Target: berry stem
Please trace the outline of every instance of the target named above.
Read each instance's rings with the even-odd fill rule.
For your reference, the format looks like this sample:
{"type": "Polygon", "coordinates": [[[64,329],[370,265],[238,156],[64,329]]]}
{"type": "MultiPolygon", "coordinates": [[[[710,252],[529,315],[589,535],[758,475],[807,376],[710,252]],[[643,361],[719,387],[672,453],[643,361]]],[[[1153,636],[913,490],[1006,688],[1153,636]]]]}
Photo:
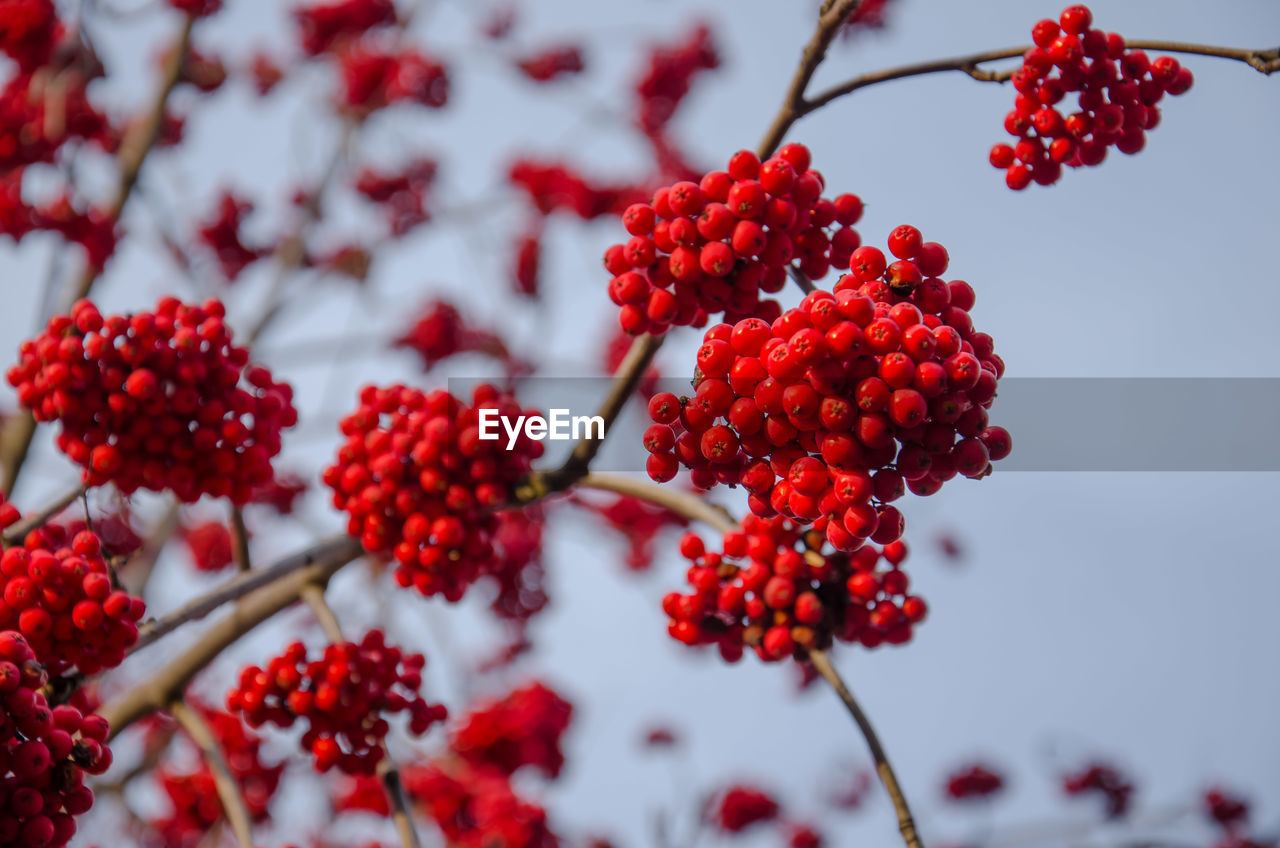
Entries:
{"type": "MultiPolygon", "coordinates": [[[[1022,57],[1032,46],[1024,46],[992,50],[968,55],[909,64],[863,74],[832,87],[799,104],[797,119],[813,112],[834,100],[863,88],[888,81],[943,72],[962,72],[979,81],[1003,83],[1011,79],[1012,71],[998,71],[983,69],[980,65],[997,61],[1022,57]]],[[[1242,62],[1266,75],[1280,70],[1280,47],[1268,49],[1235,48],[1155,40],[1125,40],[1126,48],[1207,56],[1242,62]]]]}
{"type": "MultiPolygon", "coordinates": [[[[195,19],[187,15],[173,47],[168,51],[158,88],[150,108],[142,120],[132,126],[121,142],[116,159],[119,172],[119,183],[109,213],[111,222],[118,222],[133,191],[145,161],[159,135],[169,97],[177,83],[188,51],[195,19]]],[[[6,497],[11,495],[27,456],[36,430],[36,423],[30,411],[25,410],[6,423],[0,436],[0,464],[3,468],[0,490],[6,497]]],[[[73,303],[87,296],[102,270],[87,264],[60,311],[68,311],[73,303]]]]}
{"type": "Polygon", "coordinates": [[[3,536],[3,543],[5,547],[15,544],[20,544],[29,532],[42,526],[83,495],[86,491],[83,486],[59,496],[37,513],[27,517],[10,528],[3,536]]]}
{"type": "MultiPolygon", "coordinates": [[[[377,766],[377,773],[382,783],[392,810],[392,817],[404,848],[420,848],[421,844],[412,819],[397,767],[384,740],[382,744],[383,754],[377,766]]],[[[337,644],[347,642],[337,616],[327,602],[323,586],[317,582],[302,586],[301,595],[308,605],[330,641],[337,644]]]]}
{"type": "Polygon", "coordinates": [[[822,7],[814,33],[803,49],[800,62],[790,84],[781,106],[758,148],[757,154],[762,161],[773,154],[792,125],[807,112],[804,94],[813,75],[825,57],[828,48],[841,26],[860,5],[861,0],[827,0],[822,7]]]}
{"type": "Polygon", "coordinates": [[[809,657],[815,669],[833,688],[854,720],[867,743],[875,763],[877,773],[889,795],[895,809],[904,843],[910,848],[924,848],[917,831],[911,811],[876,731],[824,651],[820,650],[810,650],[809,657]]]}
{"type": "Polygon", "coordinates": [[[250,572],[252,565],[249,544],[249,536],[242,509],[238,506],[232,505],[231,509],[232,539],[234,551],[234,556],[238,569],[242,572],[250,572]]]}
{"type": "Polygon", "coordinates": [[[646,334],[636,339],[616,371],[610,389],[597,414],[604,420],[603,436],[599,439],[589,434],[578,442],[570,456],[559,468],[546,472],[534,472],[515,487],[515,500],[520,503],[528,503],[567,489],[587,475],[591,464],[601,447],[611,428],[627,402],[635,392],[665,337],[646,334]]]}
{"type": "Polygon", "coordinates": [[[169,712],[200,750],[212,777],[227,820],[240,848],[253,848],[254,844],[249,813],[240,789],[227,764],[213,731],[198,711],[191,708],[180,698],[170,703],[169,712]]]}
{"type": "MultiPolygon", "coordinates": [[[[245,595],[233,611],[208,628],[197,642],[150,677],[103,706],[99,713],[110,722],[110,739],[114,737],[140,718],[167,707],[193,677],[229,646],[263,622],[297,601],[304,586],[325,581],[347,564],[361,556],[363,552],[358,541],[345,536],[327,540],[289,559],[303,559],[302,567],[245,595]]],[[[258,577],[260,572],[249,572],[244,578],[258,577]]],[[[217,607],[211,604],[201,615],[217,607]]],[[[260,573],[270,573],[272,568],[260,573]]]]}
{"type": "Polygon", "coordinates": [[[631,496],[666,509],[687,519],[704,522],[721,533],[728,533],[740,529],[738,523],[727,510],[693,493],[684,492],[642,480],[615,474],[590,473],[579,481],[579,486],[631,496]]]}

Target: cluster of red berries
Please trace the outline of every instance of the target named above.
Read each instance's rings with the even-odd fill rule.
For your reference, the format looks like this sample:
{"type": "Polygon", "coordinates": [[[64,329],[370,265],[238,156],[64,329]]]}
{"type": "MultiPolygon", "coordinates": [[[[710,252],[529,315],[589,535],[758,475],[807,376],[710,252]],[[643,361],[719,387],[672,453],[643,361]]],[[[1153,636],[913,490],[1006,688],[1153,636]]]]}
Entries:
{"type": "Polygon", "coordinates": [[[169,0],[169,5],[182,12],[196,18],[209,16],[220,10],[222,6],[222,0],[169,0]]]}
{"type": "Polygon", "coordinates": [[[881,250],[867,245],[852,252],[851,269],[831,293],[817,290],[771,324],[757,317],[711,327],[698,354],[698,378],[692,399],[661,392],[650,400],[651,427],[644,434],[650,476],[661,483],[674,478],[681,464],[692,469],[696,487],[741,484],[748,490],[750,510],[761,517],[781,514],[822,531],[837,550],[854,551],[867,537],[882,545],[900,537],[903,516],[891,503],[909,490],[918,495],[931,495],[956,474],[979,479],[1012,449],[1007,431],[988,425],[988,412],[1004,367],[989,335],[975,331],[969,313],[974,303],[973,289],[963,281],[942,282],[948,258],[943,246],[922,240],[919,230],[903,225],[892,232],[888,247],[899,259],[889,264],[881,250]]]}
{"type": "Polygon", "coordinates": [[[722,552],[707,551],[701,538],[691,533],[681,541],[681,554],[692,563],[686,575],[692,590],[686,594],[671,592],[662,599],[672,638],[689,645],[716,644],[724,660],[735,663],[749,646],[767,663],[794,657],[803,660],[810,649],[827,649],[833,641],[858,642],[867,648],[907,642],[928,611],[924,600],[908,593],[910,579],[900,567],[908,552],[902,541],[891,542],[880,549],[867,543],[852,553],[819,553],[820,539],[785,518],[746,517],[741,530],[724,534],[722,552]]]}
{"type": "Polygon", "coordinates": [[[509,354],[501,338],[492,332],[471,325],[450,302],[439,300],[432,300],[423,306],[408,329],[393,342],[393,346],[414,351],[421,359],[424,370],[429,370],[447,358],[464,353],[480,353],[501,360],[509,359],[509,354]]]}
{"type": "Polygon", "coordinates": [[[448,102],[450,83],[446,67],[434,58],[416,49],[385,50],[371,44],[361,44],[342,51],[338,58],[338,63],[341,82],[340,107],[361,116],[395,103],[411,103],[435,109],[444,107],[448,102]]]}
{"type": "Polygon", "coordinates": [[[497,845],[506,848],[557,848],[561,843],[549,826],[545,809],[517,795],[507,776],[495,768],[453,760],[402,769],[402,778],[408,797],[438,827],[448,844],[460,848],[490,848],[497,845]]]}
{"type": "Polygon", "coordinates": [[[945,793],[948,798],[959,801],[990,797],[1004,788],[1004,781],[1001,775],[981,764],[976,764],[957,771],[948,777],[945,788],[945,793]]]}
{"type": "Polygon", "coordinates": [[[52,0],[18,0],[6,4],[0,12],[0,50],[16,62],[21,72],[28,73],[49,62],[56,42],[65,30],[52,0]]]}
{"type": "Polygon", "coordinates": [[[93,804],[93,793],[83,782],[84,774],[103,774],[111,764],[111,752],[104,744],[109,730],[106,721],[97,715],[84,715],[76,707],[65,704],[51,709],[41,691],[48,681],[47,673],[26,641],[18,632],[0,631],[0,845],[4,848],[58,848],[68,843],[77,830],[73,817],[87,812],[93,804]]]}
{"type": "Polygon", "coordinates": [[[199,226],[196,233],[198,241],[213,253],[223,275],[227,281],[235,281],[248,266],[270,254],[272,249],[268,245],[250,247],[244,243],[241,233],[243,221],[253,210],[253,204],[229,191],[224,191],[219,197],[215,212],[199,226]]]}
{"type": "Polygon", "coordinates": [[[372,28],[394,24],[397,19],[396,8],[393,0],[337,0],[329,3],[317,3],[294,10],[293,17],[299,31],[299,39],[304,53],[309,56],[317,56],[363,35],[372,28]]]}
{"type": "Polygon", "coordinates": [[[511,488],[543,453],[543,443],[529,438],[522,428],[511,450],[497,418],[490,419],[490,433],[498,432],[500,439],[480,439],[481,410],[496,410],[498,417],[513,421],[525,413],[513,398],[484,383],[475,389],[471,405],[440,389],[429,394],[399,384],[386,388],[370,386],[361,391],[359,408],[339,424],[345,439],[334,464],[323,473],[324,483],[333,490],[333,505],[349,514],[348,530],[371,553],[390,552],[399,563],[394,575],[402,587],[414,586],[424,595],[440,594],[455,602],[479,576],[493,572],[498,558],[493,543],[498,520],[493,511],[510,500],[511,488]]]}
{"type": "Polygon", "coordinates": [[[664,332],[671,326],[705,326],[709,315],[723,313],[730,322],[757,315],[772,320],[782,311],[774,301],[760,301],[760,293],[776,293],[785,286],[788,269],[795,267],[810,278],[824,277],[832,266],[845,266],[861,239],[852,226],[862,215],[862,200],[848,193],[831,200],[820,197],[825,185],[819,172],[810,168],[810,152],[801,144],[787,144],[763,164],[751,151],[741,150],[731,157],[726,171],[711,171],[698,183],[684,181],[656,190],[652,203],[635,203],[623,213],[623,223],[632,238],[605,251],[605,268],[613,275],[607,291],[620,310],[621,328],[633,335],[664,332]]]}
{"type": "Polygon", "coordinates": [[[405,235],[421,224],[428,222],[431,217],[427,204],[428,194],[438,174],[438,161],[428,157],[419,157],[408,162],[396,172],[383,172],[370,168],[363,169],[356,178],[354,188],[362,196],[385,209],[391,234],[397,237],[405,235]]]}
{"type": "Polygon", "coordinates": [[[383,754],[381,746],[390,726],[384,714],[407,713],[410,732],[419,736],[447,715],[444,706],[429,704],[419,693],[424,657],[420,654],[404,654],[399,648],[386,645],[382,631],[371,630],[360,643],[329,644],[320,659],[308,661],[305,645],[296,641],[263,669],[252,665],[241,672],[238,686],[227,695],[227,710],[242,717],[252,728],[268,723],[287,728],[300,718],[308,723],[300,744],[313,754],[316,769],[323,772],[335,767],[349,774],[372,774],[383,754]]]}
{"type": "Polygon", "coordinates": [[[1111,146],[1126,154],[1135,154],[1145,146],[1145,134],[1160,122],[1159,102],[1165,94],[1180,95],[1192,87],[1193,74],[1169,55],[1151,59],[1142,50],[1126,49],[1123,37],[1092,28],[1092,14],[1085,5],[1072,5],[1062,12],[1059,21],[1041,20],[1031,29],[1035,46],[1024,55],[1023,65],[1011,77],[1017,93],[1014,110],[1005,117],[1005,130],[1019,139],[1015,145],[997,144],[989,153],[992,166],[1005,170],[1008,187],[1019,191],[1033,182],[1047,186],[1059,180],[1063,167],[1098,166],[1111,146]],[[1064,103],[1068,95],[1078,93],[1076,110],[1070,112],[1064,103]]]}
{"type": "Polygon", "coordinates": [[[83,531],[70,535],[65,528],[51,524],[28,532],[23,544],[10,547],[0,556],[0,629],[21,632],[49,674],[57,676],[73,668],[88,676],[119,665],[138,637],[137,623],[145,613],[145,603],[113,585],[112,575],[104,559],[101,541],[93,532],[83,531]]]}
{"type": "Polygon", "coordinates": [[[1111,819],[1122,818],[1129,810],[1134,788],[1133,784],[1121,773],[1113,767],[1105,764],[1096,763],[1062,777],[1063,791],[1068,795],[1095,794],[1104,798],[1106,816],[1111,819]]]}
{"type": "Polygon", "coordinates": [[[559,77],[582,73],[586,68],[580,48],[572,44],[545,49],[517,61],[516,66],[525,76],[536,82],[548,82],[559,77]]]}
{"type": "Polygon", "coordinates": [[[754,825],[776,819],[780,811],[779,805],[770,793],[752,786],[742,785],[733,785],[723,792],[711,812],[711,819],[720,830],[731,833],[738,833],[754,825]]]}
{"type": "Polygon", "coordinates": [[[535,682],[515,690],[497,700],[479,705],[468,712],[450,732],[450,746],[453,752],[469,762],[491,766],[510,776],[523,766],[532,766],[550,779],[558,776],[564,764],[560,741],[570,722],[573,710],[572,704],[542,682],[535,682]]]}
{"type": "Polygon", "coordinates": [[[247,367],[248,351],[233,344],[223,305],[214,299],[196,307],[165,296],[153,312],[104,317],[90,301],[79,301],[68,315],[53,316],[41,336],[21,344],[19,363],[8,370],[7,379],[38,422],[60,421],[59,448],[82,467],[88,485],[111,483],[127,494],[141,488],[171,492],[189,503],[204,495],[227,497],[239,505],[248,501],[254,488],[272,478],[271,460],[281,448],[281,431],[297,423],[290,386],[276,382],[264,367],[247,367]]]}

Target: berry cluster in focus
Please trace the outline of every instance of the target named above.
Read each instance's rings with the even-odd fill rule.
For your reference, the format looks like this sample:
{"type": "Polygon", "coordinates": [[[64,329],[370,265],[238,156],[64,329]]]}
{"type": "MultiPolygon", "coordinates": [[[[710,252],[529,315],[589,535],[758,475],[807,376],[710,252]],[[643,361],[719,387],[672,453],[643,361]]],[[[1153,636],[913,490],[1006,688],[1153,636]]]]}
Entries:
{"type": "Polygon", "coordinates": [[[697,183],[685,180],[657,190],[651,203],[636,203],[623,212],[623,223],[632,238],[605,251],[605,267],[613,276],[608,289],[611,299],[621,308],[620,324],[628,334],[663,333],[672,325],[704,327],[710,315],[722,313],[731,321],[752,316],[775,318],[781,311],[774,301],[760,301],[760,293],[780,292],[794,260],[800,272],[812,279],[823,277],[832,266],[843,266],[861,239],[852,226],[862,215],[862,203],[855,195],[842,195],[833,200],[823,198],[824,182],[820,173],[810,168],[810,152],[801,144],[787,144],[763,164],[751,151],[741,150],[731,157],[726,171],[711,171],[697,183]]]}
{"type": "Polygon", "coordinates": [[[196,307],[165,296],[152,312],[104,316],[90,301],[79,301],[68,315],[53,316],[42,334],[20,346],[20,361],[6,373],[21,402],[39,422],[59,421],[58,448],[84,468],[84,481],[92,487],[110,482],[126,494],[141,489],[171,492],[189,503],[204,495],[229,498],[239,505],[249,500],[255,487],[272,479],[271,459],[281,450],[281,431],[297,424],[290,386],[275,382],[265,367],[247,367],[248,351],[233,344],[223,305],[214,299],[196,307]]]}
{"type": "Polygon", "coordinates": [[[70,535],[66,528],[51,524],[29,531],[23,544],[10,547],[0,557],[0,629],[21,632],[48,673],[57,676],[73,668],[88,676],[122,664],[127,650],[138,640],[137,623],[146,611],[144,602],[115,587],[98,536],[86,530],[70,535]]]}
{"type": "Polygon", "coordinates": [[[965,281],[942,281],[948,262],[946,250],[938,243],[924,242],[918,229],[904,225],[890,235],[891,264],[877,247],[856,248],[850,260],[852,272],[837,283],[834,294],[817,290],[771,324],[756,317],[710,328],[697,355],[698,375],[691,399],[664,393],[652,397],[648,412],[655,423],[644,434],[650,476],[661,483],[673,478],[682,464],[693,470],[693,483],[704,490],[720,483],[746,487],[752,512],[764,518],[779,514],[821,530],[836,549],[852,552],[868,538],[883,545],[900,537],[903,516],[891,503],[907,492],[928,496],[958,474],[978,479],[1012,449],[1006,430],[988,426],[988,414],[1003,367],[989,335],[975,331],[968,312],[974,305],[974,291],[965,281]]]}
{"type": "Polygon", "coordinates": [[[686,575],[692,591],[666,594],[662,609],[670,617],[669,634],[687,645],[716,644],[723,659],[735,663],[749,646],[766,663],[794,657],[803,660],[809,650],[829,648],[833,641],[858,642],[867,648],[907,642],[928,611],[924,600],[908,593],[910,580],[901,568],[908,548],[899,540],[881,549],[867,543],[851,554],[837,551],[823,554],[810,545],[814,536],[787,519],[747,516],[740,531],[724,534],[722,552],[707,551],[701,538],[691,533],[682,540],[680,552],[691,564],[686,575]]]}
{"type": "Polygon", "coordinates": [[[84,774],[103,774],[112,762],[111,751],[104,745],[108,732],[107,722],[97,715],[84,715],[75,706],[63,705],[51,709],[41,691],[48,681],[47,673],[24,638],[17,631],[0,631],[0,848],[58,848],[68,843],[77,830],[73,817],[87,812],[93,804],[94,794],[84,783],[84,774]]]}
{"type": "Polygon", "coordinates": [[[1019,140],[1014,144],[995,144],[989,156],[992,165],[1006,171],[1006,182],[1011,189],[1022,190],[1033,182],[1048,186],[1060,178],[1063,165],[1074,167],[1100,165],[1111,146],[1128,155],[1144,148],[1146,132],[1159,125],[1159,103],[1165,94],[1181,95],[1194,83],[1191,72],[1169,55],[1151,59],[1143,50],[1127,49],[1123,37],[1092,28],[1092,13],[1085,5],[1073,5],[1064,10],[1058,21],[1043,19],[1031,29],[1035,46],[1025,53],[1022,66],[1011,76],[1016,92],[1015,107],[1005,118],[1005,129],[1019,140]],[[1067,103],[1068,95],[1077,95],[1074,110],[1067,103]]]}
{"type": "Polygon", "coordinates": [[[381,745],[390,728],[385,714],[408,713],[410,732],[419,736],[447,715],[444,706],[428,704],[419,693],[424,657],[420,654],[403,654],[399,648],[386,645],[381,630],[372,630],[358,643],[329,644],[320,659],[308,661],[305,645],[296,641],[263,669],[252,665],[241,672],[238,686],[227,695],[227,710],[242,717],[252,728],[268,723],[287,728],[300,718],[308,724],[301,740],[302,747],[312,753],[316,770],[324,772],[336,766],[348,774],[372,774],[383,755],[381,745]]]}
{"type": "Polygon", "coordinates": [[[440,594],[455,602],[477,578],[494,570],[500,562],[493,541],[498,522],[493,510],[510,501],[511,486],[528,472],[533,461],[542,455],[543,445],[521,432],[512,450],[506,450],[506,439],[480,440],[479,422],[481,409],[493,409],[512,421],[524,413],[513,398],[484,383],[475,389],[471,405],[440,389],[429,394],[399,384],[387,388],[367,387],[361,392],[360,407],[340,423],[345,439],[334,464],[324,471],[324,481],[333,491],[333,505],[349,514],[348,529],[370,553],[391,552],[399,564],[394,575],[402,587],[414,586],[424,595],[440,594]]]}

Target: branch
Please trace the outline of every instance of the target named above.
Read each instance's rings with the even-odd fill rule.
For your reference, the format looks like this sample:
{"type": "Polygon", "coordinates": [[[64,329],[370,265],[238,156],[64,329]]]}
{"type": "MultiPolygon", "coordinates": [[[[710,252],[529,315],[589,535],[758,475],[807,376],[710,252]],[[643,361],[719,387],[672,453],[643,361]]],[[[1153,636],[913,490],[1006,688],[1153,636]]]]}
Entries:
{"type": "MultiPolygon", "coordinates": [[[[420,848],[421,844],[412,819],[397,768],[384,738],[381,744],[383,755],[377,766],[377,772],[389,800],[393,820],[404,848],[420,848]]],[[[317,584],[310,584],[303,587],[301,594],[308,604],[331,642],[336,643],[346,642],[340,623],[326,600],[323,588],[317,584]]]]}
{"type": "Polygon", "coordinates": [[[234,503],[231,508],[231,532],[235,561],[239,570],[246,573],[251,570],[252,563],[250,555],[248,530],[246,526],[242,509],[234,503]]]}
{"type": "Polygon", "coordinates": [[[917,832],[912,814],[876,732],[865,714],[823,650],[810,650],[809,658],[816,670],[833,688],[854,720],[866,741],[876,765],[876,770],[890,797],[898,817],[899,828],[907,848],[924,848],[917,832]]]}
{"type": "Polygon", "coordinates": [[[44,525],[76,500],[82,497],[86,491],[84,487],[79,487],[60,496],[37,513],[32,515],[12,526],[3,536],[3,544],[7,546],[21,543],[28,533],[44,525]]]}
{"type": "Polygon", "coordinates": [[[737,522],[727,510],[693,493],[680,491],[645,481],[619,475],[596,473],[590,473],[581,479],[578,484],[583,487],[631,496],[664,508],[689,520],[704,522],[721,533],[734,532],[740,528],[737,522]]]}
{"type": "Polygon", "coordinates": [[[297,601],[305,585],[326,581],[336,572],[363,553],[358,541],[345,536],[319,544],[303,555],[311,558],[311,562],[293,573],[244,597],[233,611],[206,630],[198,642],[142,683],[106,704],[98,712],[110,723],[110,737],[113,738],[135,721],[157,710],[165,709],[195,675],[211,662],[227,647],[260,624],[297,601]]]}
{"type": "Polygon", "coordinates": [[[828,0],[823,5],[815,31],[803,50],[800,62],[779,110],[758,148],[757,154],[762,161],[774,152],[791,126],[811,109],[806,110],[805,92],[817,68],[825,57],[828,48],[841,26],[860,5],[860,0],[828,0]]]}
{"type": "Polygon", "coordinates": [[[162,618],[143,623],[139,628],[139,639],[130,652],[137,652],[185,624],[203,618],[228,603],[242,598],[260,588],[274,584],[299,571],[317,564],[340,551],[350,554],[351,560],[363,553],[355,541],[344,535],[326,540],[308,549],[287,557],[268,567],[239,574],[203,596],[196,598],[162,618]]]}
{"type": "Polygon", "coordinates": [[[515,487],[515,499],[517,503],[529,503],[568,488],[585,476],[609,432],[625,405],[639,385],[665,337],[645,334],[635,340],[615,373],[610,390],[597,414],[604,420],[603,434],[599,439],[592,436],[588,427],[588,435],[579,441],[571,455],[559,468],[544,472],[536,471],[515,487]]]}
{"type": "MultiPolygon", "coordinates": [[[[149,110],[141,121],[133,125],[122,140],[116,159],[119,171],[119,183],[109,214],[112,224],[118,223],[147,157],[154,145],[164,118],[167,101],[180,76],[186,58],[195,18],[187,15],[174,45],[167,55],[159,86],[149,110]]],[[[10,495],[28,455],[37,425],[30,411],[24,411],[4,426],[0,451],[0,463],[3,467],[3,478],[0,482],[0,494],[10,495]]],[[[87,264],[71,293],[64,303],[62,311],[68,311],[74,302],[88,295],[101,270],[87,264]]]]}
{"type": "MultiPolygon", "coordinates": [[[[1032,46],[1025,46],[993,50],[969,55],[910,64],[864,74],[832,87],[803,102],[798,118],[815,111],[833,100],[865,87],[898,79],[944,72],[962,72],[977,80],[987,82],[1004,82],[1011,78],[1012,71],[997,72],[983,69],[979,65],[997,61],[1022,57],[1032,46]]],[[[1255,50],[1153,40],[1126,40],[1127,48],[1215,57],[1242,62],[1267,75],[1280,70],[1280,47],[1263,50],[1255,50]]]]}
{"type": "Polygon", "coordinates": [[[254,847],[250,817],[239,786],[229,768],[214,734],[202,716],[179,698],[170,705],[169,712],[192,739],[200,750],[211,773],[225,814],[240,848],[250,848],[254,847]]]}

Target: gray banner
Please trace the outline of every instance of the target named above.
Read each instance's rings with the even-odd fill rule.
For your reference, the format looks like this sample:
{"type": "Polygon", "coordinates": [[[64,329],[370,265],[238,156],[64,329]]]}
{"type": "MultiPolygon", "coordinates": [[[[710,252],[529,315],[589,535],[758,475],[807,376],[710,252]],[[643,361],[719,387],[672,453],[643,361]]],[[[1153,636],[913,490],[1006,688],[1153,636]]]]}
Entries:
{"type": "MultiPolygon", "coordinates": [[[[1014,452],[996,466],[999,471],[1280,471],[1280,378],[1011,378],[1002,379],[990,422],[1011,432],[1014,452]]],[[[535,377],[519,381],[517,392],[522,405],[543,411],[562,409],[572,416],[593,416],[611,384],[609,378],[565,378],[535,377]]],[[[642,433],[650,422],[641,402],[636,402],[615,422],[594,468],[601,471],[643,471],[647,454],[641,445],[642,433]]],[[[659,380],[658,390],[691,396],[690,379],[659,380]]],[[[549,462],[567,455],[572,441],[545,441],[549,462]]],[[[451,378],[448,389],[465,398],[479,379],[451,378]]]]}

